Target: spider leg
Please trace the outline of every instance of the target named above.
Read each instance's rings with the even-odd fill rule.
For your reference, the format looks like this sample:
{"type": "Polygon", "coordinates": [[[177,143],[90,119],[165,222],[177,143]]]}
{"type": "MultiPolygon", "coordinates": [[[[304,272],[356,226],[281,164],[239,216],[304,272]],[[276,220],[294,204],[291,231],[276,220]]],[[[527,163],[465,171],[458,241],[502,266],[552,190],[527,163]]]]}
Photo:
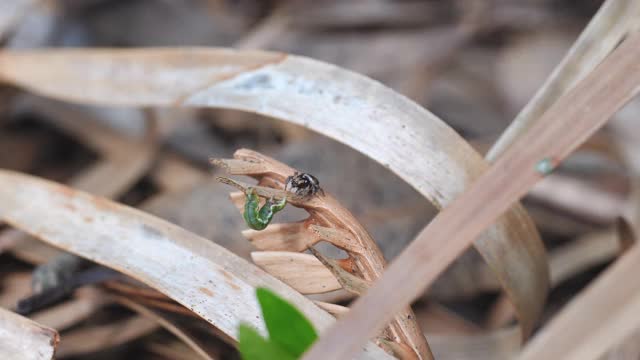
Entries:
{"type": "Polygon", "coordinates": [[[291,185],[293,178],[293,176],[288,176],[285,180],[285,185],[284,190],[287,191],[289,186],[291,185]]]}

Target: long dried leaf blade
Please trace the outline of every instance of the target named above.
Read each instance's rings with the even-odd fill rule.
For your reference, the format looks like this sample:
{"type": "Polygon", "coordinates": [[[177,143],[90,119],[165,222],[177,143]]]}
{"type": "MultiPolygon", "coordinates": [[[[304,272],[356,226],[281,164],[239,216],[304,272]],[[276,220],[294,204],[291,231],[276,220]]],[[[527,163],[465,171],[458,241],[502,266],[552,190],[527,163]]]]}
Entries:
{"type": "Polygon", "coordinates": [[[637,62],[637,55],[640,51],[640,33],[635,33],[627,39],[591,74],[555,103],[544,116],[519,142],[515,144],[464,194],[443,211],[391,265],[381,279],[364,296],[357,300],[351,311],[343,317],[327,336],[321,338],[306,355],[304,359],[348,358],[358,344],[376,331],[399,310],[417,296],[427,286],[463,251],[470,245],[475,237],[513,203],[526,193],[543,175],[537,171],[536,166],[540,161],[549,160],[557,164],[608,120],[613,114],[640,91],[640,67],[637,62]]]}
{"type": "Polygon", "coordinates": [[[58,333],[54,330],[41,325],[28,319],[0,307],[0,358],[4,359],[27,360],[48,360],[53,359],[59,339],[58,333]]]}

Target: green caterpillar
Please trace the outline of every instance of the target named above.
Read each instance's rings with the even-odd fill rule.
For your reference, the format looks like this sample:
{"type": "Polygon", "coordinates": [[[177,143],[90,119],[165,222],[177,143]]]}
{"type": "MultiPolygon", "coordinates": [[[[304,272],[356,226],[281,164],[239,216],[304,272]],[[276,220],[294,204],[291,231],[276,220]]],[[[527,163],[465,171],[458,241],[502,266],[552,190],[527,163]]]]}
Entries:
{"type": "Polygon", "coordinates": [[[246,201],[244,207],[244,212],[243,216],[246,223],[251,229],[257,230],[261,230],[265,229],[272,219],[274,215],[285,207],[287,202],[285,197],[276,202],[275,202],[273,197],[267,200],[262,208],[259,207],[259,197],[254,188],[248,187],[245,192],[246,196],[246,201]]]}

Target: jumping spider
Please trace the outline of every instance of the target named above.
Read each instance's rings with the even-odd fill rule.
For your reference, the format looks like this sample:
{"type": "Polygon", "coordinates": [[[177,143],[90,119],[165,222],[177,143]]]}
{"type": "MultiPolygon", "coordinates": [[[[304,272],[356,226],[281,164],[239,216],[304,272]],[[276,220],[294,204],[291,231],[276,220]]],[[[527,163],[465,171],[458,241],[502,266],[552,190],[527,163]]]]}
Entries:
{"type": "Polygon", "coordinates": [[[303,173],[296,171],[293,176],[286,177],[285,187],[285,191],[289,191],[296,194],[297,196],[305,198],[313,196],[319,193],[324,197],[324,190],[320,187],[318,179],[314,176],[307,173],[303,173]]]}

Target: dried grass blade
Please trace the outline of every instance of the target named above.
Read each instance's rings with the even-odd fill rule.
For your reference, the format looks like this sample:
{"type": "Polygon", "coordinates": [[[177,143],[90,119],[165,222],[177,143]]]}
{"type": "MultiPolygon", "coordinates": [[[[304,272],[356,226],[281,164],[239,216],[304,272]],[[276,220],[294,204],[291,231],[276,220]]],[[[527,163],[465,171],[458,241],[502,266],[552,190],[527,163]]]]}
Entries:
{"type": "Polygon", "coordinates": [[[187,331],[160,314],[159,314],[152,310],[125,297],[115,296],[112,298],[117,302],[131,309],[141,315],[149,319],[153,320],[165,329],[173,334],[203,359],[208,360],[214,360],[214,354],[210,354],[204,346],[195,338],[189,335],[187,331]]]}
{"type": "Polygon", "coordinates": [[[355,240],[351,234],[346,231],[338,229],[325,227],[313,224],[310,224],[308,228],[317,238],[319,240],[326,240],[338,247],[357,254],[363,254],[364,250],[362,246],[355,240]]]}
{"type": "MultiPolygon", "coordinates": [[[[194,48],[128,49],[10,51],[0,52],[0,77],[3,81],[27,88],[37,93],[68,101],[116,106],[202,106],[245,110],[284,120],[301,125],[345,143],[388,167],[440,208],[449,203],[466,189],[487,167],[480,155],[446,124],[424,108],[373,80],[331,65],[300,57],[268,52],[194,48]],[[420,161],[406,154],[420,154],[420,161]]],[[[548,271],[543,247],[534,225],[519,204],[476,242],[476,246],[498,277],[517,309],[525,335],[529,333],[542,308],[548,285],[548,271]]]]}
{"type": "Polygon", "coordinates": [[[0,358],[4,359],[21,360],[49,360],[53,359],[59,339],[58,332],[0,307],[0,358]]]}
{"type": "Polygon", "coordinates": [[[633,0],[609,0],[604,3],[564,58],[532,99],[521,111],[506,130],[488,152],[486,158],[492,162],[533,125],[553,103],[594,69],[620,42],[629,33],[640,28],[640,2],[633,0]]]}
{"type": "Polygon", "coordinates": [[[583,360],[598,359],[609,349],[623,340],[640,327],[640,282],[628,279],[636,279],[640,270],[640,246],[634,246],[614,264],[609,268],[590,286],[567,305],[565,309],[551,321],[549,325],[541,330],[531,342],[527,345],[518,359],[522,360],[535,359],[552,359],[583,360]]]}
{"type": "Polygon", "coordinates": [[[148,334],[158,329],[159,325],[153,320],[142,316],[134,316],[134,317],[109,323],[104,325],[97,325],[77,328],[69,332],[64,334],[62,341],[57,352],[57,356],[61,358],[91,353],[121,345],[139,338],[148,334]]]}
{"type": "MultiPolygon", "coordinates": [[[[331,316],[317,308],[312,302],[290,288],[218,245],[188,232],[181,228],[143,212],[51,182],[26,175],[4,170],[0,172],[0,219],[48,243],[119,271],[155,288],[193,311],[232,338],[237,338],[236,330],[241,320],[264,332],[264,327],[254,292],[256,286],[265,286],[275,291],[293,303],[321,330],[326,329],[333,320],[331,316]]],[[[382,359],[389,357],[374,345],[368,344],[361,358],[382,359]]]]}
{"type": "Polygon", "coordinates": [[[395,313],[421,293],[485,228],[544,176],[536,168],[540,161],[549,161],[554,166],[604,124],[620,108],[640,91],[640,67],[636,59],[640,51],[640,33],[635,33],[623,42],[598,68],[552,106],[538,123],[527,132],[519,142],[514,144],[470,189],[443,211],[389,267],[381,279],[371,287],[366,295],[358,299],[348,314],[339,320],[336,326],[317,342],[305,356],[306,360],[330,358],[348,358],[361,343],[393,317],[395,313]]]}

